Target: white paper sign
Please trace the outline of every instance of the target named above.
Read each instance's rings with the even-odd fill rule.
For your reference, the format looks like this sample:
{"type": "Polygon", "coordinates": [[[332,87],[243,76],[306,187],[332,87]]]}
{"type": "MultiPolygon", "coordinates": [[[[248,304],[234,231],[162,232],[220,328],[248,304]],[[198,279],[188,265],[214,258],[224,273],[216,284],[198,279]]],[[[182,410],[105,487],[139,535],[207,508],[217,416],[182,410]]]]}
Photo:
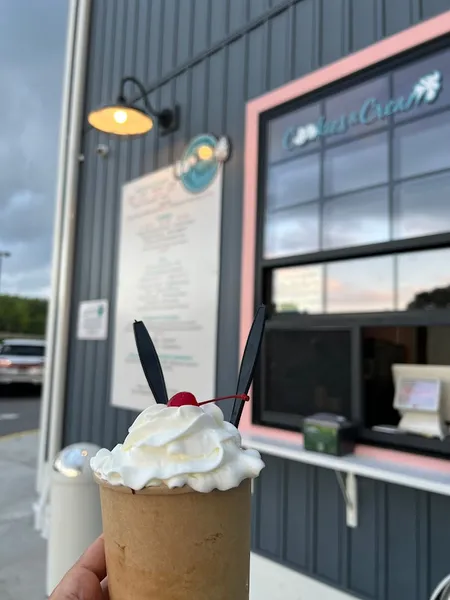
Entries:
{"type": "Polygon", "coordinates": [[[136,348],[132,325],[136,319],[144,322],[153,340],[162,364],[169,398],[178,391],[191,391],[200,401],[212,398],[215,392],[216,352],[220,258],[220,235],[222,184],[222,168],[208,189],[198,194],[189,193],[181,183],[175,179],[173,167],[169,167],[124,185],[122,198],[114,340],[113,374],[111,403],[116,406],[137,410],[142,410],[154,401],[141,367],[136,348]]]}
{"type": "Polygon", "coordinates": [[[106,340],[108,336],[108,307],[109,305],[108,300],[92,300],[80,302],[78,314],[77,338],[81,340],[106,340]]]}

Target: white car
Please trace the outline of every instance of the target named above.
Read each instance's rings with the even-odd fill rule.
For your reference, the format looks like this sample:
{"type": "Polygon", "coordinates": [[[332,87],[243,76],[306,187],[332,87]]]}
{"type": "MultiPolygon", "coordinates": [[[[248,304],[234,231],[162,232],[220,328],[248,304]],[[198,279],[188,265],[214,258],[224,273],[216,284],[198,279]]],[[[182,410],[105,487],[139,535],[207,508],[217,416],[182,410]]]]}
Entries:
{"type": "Polygon", "coordinates": [[[42,384],[45,359],[45,342],[41,340],[29,339],[5,339],[0,345],[0,385],[23,384],[30,384],[38,386],[42,384]]]}

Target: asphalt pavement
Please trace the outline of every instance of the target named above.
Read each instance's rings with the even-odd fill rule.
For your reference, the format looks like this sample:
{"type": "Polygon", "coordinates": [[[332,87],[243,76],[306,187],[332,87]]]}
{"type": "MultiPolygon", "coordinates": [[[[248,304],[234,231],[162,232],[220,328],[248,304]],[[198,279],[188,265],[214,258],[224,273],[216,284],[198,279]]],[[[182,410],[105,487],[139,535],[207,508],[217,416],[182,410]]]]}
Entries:
{"type": "Polygon", "coordinates": [[[25,388],[21,387],[12,389],[0,390],[0,437],[20,432],[34,430],[39,427],[40,395],[40,390],[25,388]]]}

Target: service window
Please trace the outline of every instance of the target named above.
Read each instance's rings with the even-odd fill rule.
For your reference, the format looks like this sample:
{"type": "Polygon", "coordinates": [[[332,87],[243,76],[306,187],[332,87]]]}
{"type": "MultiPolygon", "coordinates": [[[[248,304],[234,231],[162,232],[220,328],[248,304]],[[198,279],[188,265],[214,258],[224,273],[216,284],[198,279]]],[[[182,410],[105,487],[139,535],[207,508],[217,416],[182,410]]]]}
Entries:
{"type": "Polygon", "coordinates": [[[257,302],[264,301],[270,308],[261,364],[255,380],[254,422],[300,431],[304,416],[323,411],[341,414],[361,425],[361,441],[412,448],[425,452],[450,455],[450,441],[429,440],[415,436],[394,437],[376,430],[378,425],[397,425],[399,416],[393,405],[394,385],[391,365],[398,363],[450,365],[450,51],[436,46],[421,55],[415,54],[385,66],[383,71],[365,73],[291,105],[279,107],[261,116],[257,261],[257,302]]]}

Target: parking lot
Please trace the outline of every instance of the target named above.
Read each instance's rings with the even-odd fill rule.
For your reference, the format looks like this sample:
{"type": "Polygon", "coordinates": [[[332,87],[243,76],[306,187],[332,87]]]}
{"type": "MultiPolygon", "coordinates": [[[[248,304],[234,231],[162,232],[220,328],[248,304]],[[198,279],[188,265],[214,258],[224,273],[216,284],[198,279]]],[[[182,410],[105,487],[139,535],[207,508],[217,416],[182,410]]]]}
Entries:
{"type": "Polygon", "coordinates": [[[4,389],[0,389],[0,437],[19,432],[37,429],[39,425],[40,395],[40,389],[23,386],[11,388],[9,386],[4,389]]]}

